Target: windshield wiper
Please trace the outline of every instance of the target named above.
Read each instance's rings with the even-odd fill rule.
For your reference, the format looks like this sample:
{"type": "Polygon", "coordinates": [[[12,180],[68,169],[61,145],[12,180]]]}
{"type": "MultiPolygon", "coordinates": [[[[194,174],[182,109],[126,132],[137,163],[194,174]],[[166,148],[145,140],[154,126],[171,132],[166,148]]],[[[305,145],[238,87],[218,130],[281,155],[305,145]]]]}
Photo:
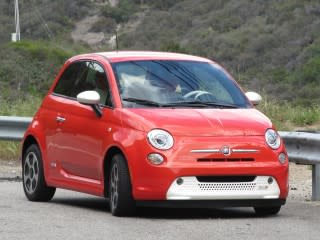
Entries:
{"type": "Polygon", "coordinates": [[[166,105],[175,106],[186,106],[203,107],[207,107],[224,108],[238,108],[238,106],[231,104],[219,103],[215,102],[211,102],[193,101],[180,101],[182,102],[169,103],[165,105],[168,106],[166,105]]]}
{"type": "Polygon", "coordinates": [[[123,101],[132,102],[138,104],[147,106],[166,107],[199,107],[204,108],[208,107],[223,108],[238,108],[238,106],[234,105],[221,103],[211,102],[191,101],[184,101],[168,103],[160,103],[152,101],[146,99],[132,98],[122,98],[123,101]]]}
{"type": "Polygon", "coordinates": [[[151,101],[146,99],[130,98],[122,98],[123,102],[124,101],[136,103],[142,105],[149,106],[153,106],[162,107],[163,105],[159,103],[151,101]]]}

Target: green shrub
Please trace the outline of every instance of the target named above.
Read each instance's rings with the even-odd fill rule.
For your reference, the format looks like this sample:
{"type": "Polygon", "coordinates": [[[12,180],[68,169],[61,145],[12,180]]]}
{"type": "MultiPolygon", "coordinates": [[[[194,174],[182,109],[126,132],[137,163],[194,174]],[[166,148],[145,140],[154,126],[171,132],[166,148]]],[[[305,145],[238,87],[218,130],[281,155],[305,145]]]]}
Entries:
{"type": "Polygon", "coordinates": [[[306,83],[316,82],[317,83],[320,85],[320,56],[316,56],[316,57],[311,58],[307,63],[303,65],[302,70],[301,76],[301,80],[305,82],[306,83]]]}
{"type": "Polygon", "coordinates": [[[162,44],[160,50],[163,51],[171,52],[184,53],[188,53],[189,51],[188,49],[183,47],[178,43],[172,40],[167,42],[166,42],[162,44]]]}
{"type": "Polygon", "coordinates": [[[67,60],[72,54],[72,53],[61,48],[48,43],[48,42],[41,41],[37,41],[23,40],[23,41],[12,43],[9,45],[13,48],[21,51],[29,55],[33,58],[41,61],[48,60],[56,62],[61,63],[67,60]]]}

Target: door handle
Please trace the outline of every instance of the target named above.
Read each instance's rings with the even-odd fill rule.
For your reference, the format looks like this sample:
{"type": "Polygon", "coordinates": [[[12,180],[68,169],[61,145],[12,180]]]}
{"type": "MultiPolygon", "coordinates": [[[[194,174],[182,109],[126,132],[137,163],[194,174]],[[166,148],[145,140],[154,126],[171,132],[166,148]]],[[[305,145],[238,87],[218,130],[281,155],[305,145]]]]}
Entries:
{"type": "Polygon", "coordinates": [[[66,119],[63,117],[57,116],[56,119],[56,121],[61,123],[65,121],[66,119]]]}

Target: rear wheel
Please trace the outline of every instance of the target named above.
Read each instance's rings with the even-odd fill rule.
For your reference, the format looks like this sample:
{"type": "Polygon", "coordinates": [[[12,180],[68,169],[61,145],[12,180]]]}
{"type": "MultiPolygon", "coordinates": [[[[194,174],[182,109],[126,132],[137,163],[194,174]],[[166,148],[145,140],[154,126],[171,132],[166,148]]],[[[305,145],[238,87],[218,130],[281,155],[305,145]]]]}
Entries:
{"type": "Polygon", "coordinates": [[[125,158],[122,155],[118,154],[112,158],[111,169],[109,181],[109,200],[110,210],[113,216],[128,216],[134,214],[135,210],[135,202],[132,196],[132,190],[129,171],[125,158]]]}
{"type": "Polygon", "coordinates": [[[45,182],[44,172],[43,168],[43,164],[39,147],[35,143],[34,145],[29,146],[24,154],[23,165],[22,170],[23,186],[26,197],[31,201],[50,201],[54,195],[56,189],[52,187],[48,187],[45,182]]]}
{"type": "Polygon", "coordinates": [[[280,211],[281,207],[282,206],[274,206],[272,207],[255,207],[254,209],[256,214],[260,216],[275,215],[280,211]]]}

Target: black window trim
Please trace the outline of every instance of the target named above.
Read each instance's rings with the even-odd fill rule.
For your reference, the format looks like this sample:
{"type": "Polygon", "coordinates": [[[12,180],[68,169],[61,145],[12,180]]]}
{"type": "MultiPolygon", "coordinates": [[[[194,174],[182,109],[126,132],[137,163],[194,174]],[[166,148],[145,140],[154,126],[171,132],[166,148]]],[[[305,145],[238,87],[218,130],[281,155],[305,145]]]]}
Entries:
{"type": "MultiPolygon", "coordinates": [[[[69,67],[70,66],[75,63],[80,62],[92,62],[98,64],[104,71],[107,78],[107,80],[106,78],[109,87],[110,97],[111,102],[111,106],[108,106],[103,104],[99,104],[99,106],[106,108],[112,109],[112,111],[115,107],[114,106],[114,100],[112,92],[110,86],[110,77],[108,71],[106,71],[106,70],[102,63],[92,59],[79,59],[81,60],[77,60],[70,63],[68,65],[65,69],[60,75],[58,80],[53,88],[53,90],[51,93],[51,95],[75,101],[78,102],[76,98],[72,97],[57,93],[54,92],[55,89],[62,76],[69,67]]],[[[108,60],[109,64],[111,63],[108,60]]]]}

